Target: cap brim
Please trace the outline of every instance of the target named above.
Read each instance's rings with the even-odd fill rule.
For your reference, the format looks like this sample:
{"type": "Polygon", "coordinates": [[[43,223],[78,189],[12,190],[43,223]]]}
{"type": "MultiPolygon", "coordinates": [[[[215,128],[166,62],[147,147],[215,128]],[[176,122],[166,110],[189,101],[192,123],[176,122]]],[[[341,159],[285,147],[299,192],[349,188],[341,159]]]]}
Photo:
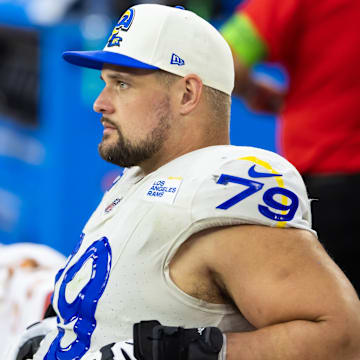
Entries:
{"type": "Polygon", "coordinates": [[[101,70],[105,63],[110,64],[128,67],[140,68],[149,69],[159,69],[159,68],[145,63],[124,55],[112,52],[106,51],[68,51],[63,53],[63,58],[68,62],[75,65],[83,67],[101,70]]]}

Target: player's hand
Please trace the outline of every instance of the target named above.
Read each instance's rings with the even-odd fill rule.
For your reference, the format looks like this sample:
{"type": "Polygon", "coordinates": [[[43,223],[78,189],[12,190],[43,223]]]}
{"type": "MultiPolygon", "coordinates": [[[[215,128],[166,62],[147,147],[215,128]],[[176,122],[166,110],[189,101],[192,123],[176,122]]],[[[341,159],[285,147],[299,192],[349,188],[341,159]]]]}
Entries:
{"type": "Polygon", "coordinates": [[[8,360],[23,360],[32,359],[39,347],[40,343],[46,335],[57,327],[57,322],[56,317],[52,317],[44,319],[40,322],[35,323],[29,326],[24,333],[19,336],[14,342],[6,354],[5,359],[8,360]]]}
{"type": "Polygon", "coordinates": [[[134,353],[134,349],[133,340],[128,340],[126,341],[109,344],[101,348],[99,351],[85,354],[80,360],[136,360],[134,353]]]}
{"type": "Polygon", "coordinates": [[[278,88],[267,82],[261,80],[253,80],[249,85],[242,95],[244,98],[248,107],[252,110],[258,112],[270,114],[277,114],[282,110],[286,93],[286,91],[278,88]]]}

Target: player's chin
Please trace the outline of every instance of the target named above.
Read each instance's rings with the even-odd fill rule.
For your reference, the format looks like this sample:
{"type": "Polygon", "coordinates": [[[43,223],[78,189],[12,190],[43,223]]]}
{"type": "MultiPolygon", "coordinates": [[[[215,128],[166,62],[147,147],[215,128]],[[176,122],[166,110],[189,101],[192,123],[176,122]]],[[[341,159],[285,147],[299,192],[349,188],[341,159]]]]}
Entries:
{"type": "Polygon", "coordinates": [[[107,156],[106,155],[109,151],[113,149],[116,142],[108,138],[108,136],[104,136],[101,141],[98,145],[98,149],[101,155],[102,154],[106,154],[103,156],[107,156]]]}
{"type": "Polygon", "coordinates": [[[118,134],[115,132],[110,132],[108,133],[104,133],[101,141],[100,146],[112,147],[113,146],[118,142],[118,134]]]}
{"type": "Polygon", "coordinates": [[[104,144],[102,141],[98,146],[98,152],[102,159],[106,160],[104,161],[109,161],[110,156],[111,158],[112,151],[111,147],[104,145],[104,144]]]}

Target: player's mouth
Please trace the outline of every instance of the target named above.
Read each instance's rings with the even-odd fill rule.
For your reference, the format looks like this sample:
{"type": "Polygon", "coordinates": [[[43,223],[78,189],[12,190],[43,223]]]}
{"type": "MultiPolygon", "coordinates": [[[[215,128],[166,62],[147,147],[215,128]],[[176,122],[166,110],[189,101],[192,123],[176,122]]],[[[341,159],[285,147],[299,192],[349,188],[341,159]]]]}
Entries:
{"type": "Polygon", "coordinates": [[[108,135],[112,133],[117,130],[116,126],[107,120],[103,119],[101,120],[103,127],[104,125],[103,135],[108,135]]]}

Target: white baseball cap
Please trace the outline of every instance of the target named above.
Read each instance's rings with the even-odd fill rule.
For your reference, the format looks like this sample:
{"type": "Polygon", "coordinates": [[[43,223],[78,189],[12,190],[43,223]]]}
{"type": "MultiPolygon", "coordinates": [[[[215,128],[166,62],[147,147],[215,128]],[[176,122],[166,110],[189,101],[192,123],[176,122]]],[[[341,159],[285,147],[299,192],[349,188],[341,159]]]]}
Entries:
{"type": "Polygon", "coordinates": [[[104,49],[99,51],[68,51],[63,54],[64,60],[79,66],[101,70],[105,63],[129,67],[152,69],[160,69],[183,77],[189,74],[197,74],[206,85],[231,95],[234,85],[234,68],[232,54],[227,42],[217,30],[209,23],[194,13],[179,7],[172,7],[156,4],[142,4],[131,7],[121,16],[108,40],[104,49]]]}

